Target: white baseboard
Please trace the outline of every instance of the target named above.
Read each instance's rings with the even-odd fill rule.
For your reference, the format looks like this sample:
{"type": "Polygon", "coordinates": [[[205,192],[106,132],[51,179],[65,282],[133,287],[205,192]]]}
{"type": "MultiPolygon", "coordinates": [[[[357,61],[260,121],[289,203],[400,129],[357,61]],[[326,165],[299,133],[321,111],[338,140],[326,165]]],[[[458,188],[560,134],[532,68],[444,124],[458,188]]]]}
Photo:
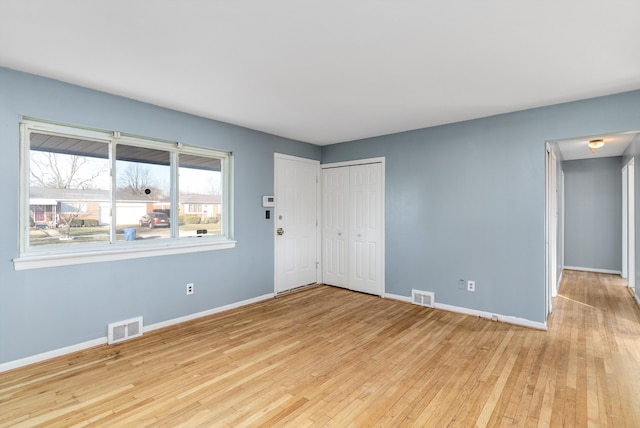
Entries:
{"type": "MultiPolygon", "coordinates": [[[[436,300],[435,308],[451,312],[475,316],[492,320],[495,319],[498,321],[540,330],[547,330],[546,323],[542,323],[529,320],[522,318],[511,316],[498,314],[461,307],[439,303],[436,300]]],[[[384,297],[405,302],[411,303],[411,298],[404,296],[386,293],[384,297]]]]}
{"type": "Polygon", "coordinates": [[[570,266],[566,266],[562,269],[566,270],[570,270],[581,271],[599,273],[610,274],[614,274],[621,275],[622,273],[621,271],[617,270],[597,269],[593,268],[581,267],[570,266]]]}
{"type": "Polygon", "coordinates": [[[177,318],[149,325],[144,327],[144,332],[147,332],[163,328],[195,319],[215,314],[221,312],[241,307],[250,304],[269,299],[274,297],[275,293],[269,293],[264,295],[238,302],[200,312],[177,318]]]}
{"type": "Polygon", "coordinates": [[[522,318],[506,315],[497,314],[489,312],[476,310],[467,308],[444,304],[435,302],[435,308],[479,317],[489,319],[491,320],[497,317],[497,321],[546,331],[547,329],[546,323],[542,323],[529,320],[522,318]]]}
{"type": "Polygon", "coordinates": [[[395,300],[403,301],[404,302],[411,303],[411,297],[403,296],[389,293],[385,293],[383,297],[385,298],[389,298],[395,300]]]}
{"type": "MultiPolygon", "coordinates": [[[[0,364],[0,373],[50,359],[93,347],[102,345],[107,343],[107,336],[95,339],[31,356],[0,364]]],[[[177,324],[221,312],[241,307],[250,304],[269,299],[274,297],[274,293],[269,293],[264,295],[200,312],[177,318],[153,324],[143,327],[143,331],[147,332],[177,324]]]]}
{"type": "Polygon", "coordinates": [[[107,343],[107,337],[106,337],[96,339],[61,348],[39,354],[0,364],[0,373],[17,368],[36,363],[64,355],[84,350],[93,347],[102,345],[107,343]]]}

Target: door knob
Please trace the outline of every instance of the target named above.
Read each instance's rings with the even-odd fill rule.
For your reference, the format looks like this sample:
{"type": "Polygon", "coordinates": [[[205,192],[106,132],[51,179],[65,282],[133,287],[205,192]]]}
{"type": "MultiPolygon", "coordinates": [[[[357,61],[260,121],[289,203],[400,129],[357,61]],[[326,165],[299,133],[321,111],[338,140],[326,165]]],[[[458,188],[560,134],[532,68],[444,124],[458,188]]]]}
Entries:
{"type": "Polygon", "coordinates": [[[281,236],[282,234],[283,236],[284,232],[283,228],[278,228],[277,230],[277,234],[281,236]]]}

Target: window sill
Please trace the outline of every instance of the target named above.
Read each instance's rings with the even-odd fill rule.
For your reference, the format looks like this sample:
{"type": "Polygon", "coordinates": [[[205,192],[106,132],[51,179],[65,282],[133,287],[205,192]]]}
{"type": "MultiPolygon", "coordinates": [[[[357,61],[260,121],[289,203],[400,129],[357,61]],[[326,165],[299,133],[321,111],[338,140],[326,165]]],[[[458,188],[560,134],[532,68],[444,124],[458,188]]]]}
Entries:
{"type": "Polygon", "coordinates": [[[228,240],[222,241],[211,241],[198,243],[188,242],[182,243],[182,242],[159,246],[153,246],[142,248],[138,246],[134,248],[110,248],[105,250],[69,253],[49,254],[44,255],[40,254],[32,254],[23,256],[13,259],[15,271],[43,268],[91,263],[115,261],[149,257],[190,253],[235,248],[236,241],[228,240]]]}

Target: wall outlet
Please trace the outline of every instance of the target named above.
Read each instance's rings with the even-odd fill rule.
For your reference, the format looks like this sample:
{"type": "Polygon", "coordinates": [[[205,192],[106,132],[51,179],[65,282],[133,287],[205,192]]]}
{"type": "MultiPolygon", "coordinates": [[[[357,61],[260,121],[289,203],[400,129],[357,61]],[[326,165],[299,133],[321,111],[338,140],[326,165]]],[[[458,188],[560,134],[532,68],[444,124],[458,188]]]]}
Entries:
{"type": "Polygon", "coordinates": [[[471,280],[468,280],[467,283],[467,291],[474,292],[475,292],[475,281],[471,280]]]}
{"type": "Polygon", "coordinates": [[[194,283],[188,283],[186,286],[186,294],[189,295],[193,294],[194,292],[194,283]]]}

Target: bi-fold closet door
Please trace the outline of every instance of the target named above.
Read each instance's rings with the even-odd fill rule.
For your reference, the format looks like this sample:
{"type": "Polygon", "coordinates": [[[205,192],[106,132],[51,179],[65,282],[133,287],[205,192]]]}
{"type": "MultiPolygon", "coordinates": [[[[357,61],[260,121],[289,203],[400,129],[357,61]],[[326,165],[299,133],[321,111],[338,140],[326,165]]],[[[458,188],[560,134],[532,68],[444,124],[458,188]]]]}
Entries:
{"type": "Polygon", "coordinates": [[[383,295],[382,267],[383,223],[383,206],[382,163],[373,163],[364,165],[344,166],[322,169],[322,211],[323,283],[377,295],[383,295]]]}

